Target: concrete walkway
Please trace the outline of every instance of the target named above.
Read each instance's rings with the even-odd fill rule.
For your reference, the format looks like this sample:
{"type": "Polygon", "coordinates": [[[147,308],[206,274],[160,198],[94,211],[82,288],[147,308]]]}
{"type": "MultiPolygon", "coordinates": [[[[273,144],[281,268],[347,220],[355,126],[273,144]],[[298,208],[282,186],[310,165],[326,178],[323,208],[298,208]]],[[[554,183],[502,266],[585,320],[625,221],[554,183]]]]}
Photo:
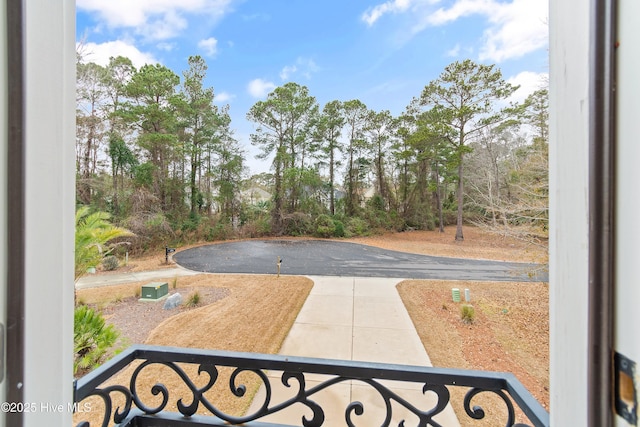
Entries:
{"type": "MultiPolygon", "coordinates": [[[[309,276],[314,282],[314,286],[282,346],[280,354],[284,355],[425,366],[432,366],[410,318],[395,287],[402,279],[309,276]]],[[[359,401],[364,405],[364,415],[352,417],[357,426],[380,426],[386,415],[384,402],[373,388],[359,381],[352,381],[333,386],[313,397],[322,407],[327,417],[324,426],[345,426],[345,411],[350,402],[359,401]]],[[[431,409],[436,403],[435,395],[422,393],[420,384],[386,383],[395,392],[423,410],[431,409]]],[[[293,425],[301,425],[302,416],[311,417],[311,411],[299,405],[288,410],[268,417],[263,421],[293,425]]],[[[277,403],[291,397],[296,388],[277,387],[281,384],[279,373],[273,373],[272,387],[274,386],[272,402],[277,403]]],[[[391,425],[398,425],[401,420],[406,419],[406,425],[414,425],[417,418],[399,407],[394,406],[391,425]]],[[[459,426],[458,420],[449,405],[435,420],[444,426],[459,426]]],[[[256,409],[264,400],[264,390],[260,390],[249,413],[256,409]]],[[[308,380],[307,388],[317,385],[323,378],[317,375],[308,380]]]]}
{"type": "MultiPolygon", "coordinates": [[[[403,279],[320,276],[308,276],[314,281],[314,285],[294,324],[284,342],[280,351],[281,355],[425,366],[432,366],[429,358],[396,289],[396,285],[403,279]]],[[[358,380],[335,385],[313,396],[313,400],[320,404],[326,415],[325,426],[346,426],[344,415],[348,405],[356,400],[363,403],[365,413],[361,416],[352,417],[357,426],[369,426],[381,425],[386,413],[384,403],[376,391],[358,380]]],[[[75,284],[78,289],[158,279],[169,280],[177,276],[203,274],[180,267],[152,271],[115,274],[86,275],[75,284]]],[[[421,385],[395,382],[383,382],[393,391],[423,410],[431,409],[437,403],[433,393],[422,394],[421,385]]],[[[262,419],[261,421],[291,425],[301,425],[303,415],[311,419],[312,412],[300,404],[289,409],[262,419]]],[[[282,386],[279,373],[271,373],[273,390],[272,402],[277,404],[290,398],[295,391],[295,384],[290,388],[282,386]]],[[[459,423],[450,405],[434,420],[446,427],[459,427],[459,423]]],[[[414,425],[416,418],[407,411],[394,406],[391,425],[398,425],[401,420],[406,419],[405,425],[414,425]]],[[[307,389],[329,377],[317,375],[307,377],[307,389]]],[[[254,412],[264,400],[264,388],[257,395],[249,412],[254,412]]]]}
{"type": "Polygon", "coordinates": [[[81,277],[75,284],[76,289],[106,286],[144,281],[158,279],[164,279],[169,280],[175,277],[202,274],[201,272],[189,270],[178,266],[164,269],[136,272],[117,273],[95,274],[88,274],[81,277]]]}

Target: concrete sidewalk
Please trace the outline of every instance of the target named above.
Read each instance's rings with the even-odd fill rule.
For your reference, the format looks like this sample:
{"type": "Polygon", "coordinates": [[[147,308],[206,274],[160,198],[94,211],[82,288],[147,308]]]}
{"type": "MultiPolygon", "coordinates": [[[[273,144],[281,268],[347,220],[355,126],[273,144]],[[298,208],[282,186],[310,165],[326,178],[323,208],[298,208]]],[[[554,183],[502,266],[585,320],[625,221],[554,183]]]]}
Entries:
{"type": "MultiPolygon", "coordinates": [[[[316,276],[309,276],[315,284],[282,346],[280,355],[424,366],[432,366],[429,358],[396,289],[396,285],[404,279],[316,276]]],[[[357,426],[371,426],[380,425],[387,414],[383,400],[373,388],[359,381],[350,381],[335,385],[313,396],[313,400],[320,404],[325,412],[325,426],[345,426],[345,409],[355,400],[362,403],[365,411],[363,415],[351,417],[357,426]]],[[[151,271],[114,274],[86,275],[75,284],[77,289],[159,279],[170,280],[177,276],[193,275],[202,273],[179,267],[151,271]]],[[[382,382],[393,391],[422,410],[428,410],[436,406],[436,399],[433,393],[422,394],[421,385],[396,382],[382,382]]],[[[303,415],[312,418],[311,410],[301,405],[296,405],[289,409],[264,418],[260,421],[293,425],[301,425],[303,415]]],[[[288,388],[281,384],[279,373],[269,373],[273,387],[271,401],[276,404],[291,398],[296,388],[295,384],[288,388]]],[[[449,404],[446,409],[434,419],[444,427],[459,427],[459,423],[449,404]]],[[[412,421],[417,419],[409,412],[393,405],[393,417],[390,425],[398,425],[404,418],[407,425],[413,425],[412,421]]],[[[265,391],[260,389],[248,413],[255,412],[264,401],[265,391]]],[[[307,379],[307,388],[313,387],[329,377],[311,374],[307,379]]]]}
{"type": "MultiPolygon", "coordinates": [[[[387,363],[424,366],[432,366],[410,318],[395,287],[402,279],[329,277],[309,276],[314,282],[314,286],[282,346],[280,354],[284,355],[387,363]]],[[[373,388],[359,381],[352,381],[333,386],[312,397],[325,411],[326,420],[324,426],[345,426],[345,410],[351,402],[358,401],[364,405],[364,415],[353,415],[353,421],[362,426],[381,425],[387,413],[383,401],[373,388]]],[[[422,410],[428,410],[435,406],[436,400],[434,393],[422,394],[421,384],[394,383],[386,382],[387,386],[422,410]]],[[[292,425],[301,425],[303,415],[311,419],[312,412],[300,404],[288,410],[268,417],[262,421],[292,425]]],[[[295,384],[290,388],[281,385],[279,373],[272,373],[273,403],[289,399],[295,391],[295,384]]],[[[390,425],[398,425],[404,418],[409,426],[417,419],[409,412],[393,405],[393,417],[390,425]]],[[[460,426],[450,404],[435,420],[444,426],[460,426]]],[[[264,401],[264,388],[257,395],[249,412],[255,411],[264,401]]],[[[316,375],[307,380],[307,388],[313,387],[326,378],[316,375]]]]}
{"type": "Polygon", "coordinates": [[[170,280],[176,277],[203,274],[200,272],[190,270],[177,266],[179,267],[171,267],[164,269],[136,272],[117,273],[95,274],[88,274],[80,278],[75,284],[76,289],[88,288],[106,286],[158,279],[170,280]]]}

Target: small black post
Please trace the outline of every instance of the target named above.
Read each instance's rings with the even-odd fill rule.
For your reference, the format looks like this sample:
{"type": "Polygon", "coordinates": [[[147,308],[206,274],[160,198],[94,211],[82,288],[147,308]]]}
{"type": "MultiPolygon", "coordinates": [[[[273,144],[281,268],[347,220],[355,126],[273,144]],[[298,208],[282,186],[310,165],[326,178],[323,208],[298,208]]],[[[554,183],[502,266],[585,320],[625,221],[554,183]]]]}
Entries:
{"type": "Polygon", "coordinates": [[[169,253],[175,252],[175,248],[170,248],[165,246],[165,263],[168,264],[168,257],[169,253]]]}

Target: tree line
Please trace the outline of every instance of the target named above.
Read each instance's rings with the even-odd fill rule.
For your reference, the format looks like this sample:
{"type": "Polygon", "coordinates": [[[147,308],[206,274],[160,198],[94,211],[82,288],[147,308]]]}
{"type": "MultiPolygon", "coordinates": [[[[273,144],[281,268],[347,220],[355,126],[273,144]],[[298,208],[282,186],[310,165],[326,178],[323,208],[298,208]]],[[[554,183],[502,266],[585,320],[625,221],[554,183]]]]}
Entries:
{"type": "Polygon", "coordinates": [[[325,237],[364,234],[377,229],[434,229],[457,223],[456,240],[464,239],[462,223],[471,221],[507,232],[515,230],[538,239],[546,237],[548,184],[547,159],[548,96],[545,87],[536,91],[521,104],[506,103],[517,88],[505,81],[495,65],[481,65],[469,60],[451,63],[412,100],[401,115],[372,110],[359,100],[332,100],[321,107],[307,87],[291,81],[273,90],[266,99],[255,103],[245,116],[256,125],[250,142],[261,150],[260,158],[271,163],[270,173],[247,176],[245,153],[234,136],[228,108],[214,105],[214,88],[205,86],[207,66],[203,58],[193,55],[181,77],[163,65],[145,65],[137,70],[127,57],[112,58],[107,66],[77,60],[77,203],[110,213],[117,223],[136,233],[134,248],[141,250],[160,245],[243,236],[312,234],[325,237]],[[257,188],[269,196],[255,201],[246,195],[257,188]]]}

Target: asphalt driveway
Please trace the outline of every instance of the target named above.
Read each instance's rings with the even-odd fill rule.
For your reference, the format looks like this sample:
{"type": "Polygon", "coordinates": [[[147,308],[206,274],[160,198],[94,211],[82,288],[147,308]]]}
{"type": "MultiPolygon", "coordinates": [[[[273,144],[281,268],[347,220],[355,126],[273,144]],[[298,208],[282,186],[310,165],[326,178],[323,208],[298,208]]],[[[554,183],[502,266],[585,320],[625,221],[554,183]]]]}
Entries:
{"type": "Polygon", "coordinates": [[[197,271],[216,273],[272,274],[277,273],[277,261],[281,259],[281,274],[335,276],[403,278],[490,281],[548,281],[548,273],[540,265],[532,264],[449,258],[412,254],[382,249],[353,243],[321,240],[251,240],[208,245],[189,249],[174,254],[173,260],[183,267],[197,271]]]}

